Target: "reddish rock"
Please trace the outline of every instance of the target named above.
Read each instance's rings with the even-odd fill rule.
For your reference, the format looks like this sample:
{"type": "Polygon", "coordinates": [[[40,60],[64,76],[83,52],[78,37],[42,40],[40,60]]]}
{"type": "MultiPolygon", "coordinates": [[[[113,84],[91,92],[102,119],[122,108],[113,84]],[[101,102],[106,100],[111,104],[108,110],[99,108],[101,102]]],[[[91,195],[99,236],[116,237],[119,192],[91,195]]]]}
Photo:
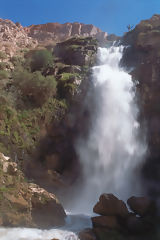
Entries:
{"type": "Polygon", "coordinates": [[[72,37],[78,36],[89,37],[89,36],[97,38],[100,42],[102,42],[106,41],[107,37],[107,33],[103,32],[98,28],[94,26],[91,24],[84,24],[76,22],[74,23],[67,23],[63,24],[57,23],[49,23],[36,25],[32,25],[28,27],[25,28],[25,30],[28,35],[29,36],[37,40],[39,41],[37,42],[51,42],[56,41],[54,42],[61,41],[62,41],[72,37]]]}
{"type": "Polygon", "coordinates": [[[93,211],[98,214],[106,216],[114,216],[127,217],[129,213],[125,203],[121,200],[120,200],[112,194],[102,194],[99,199],[99,202],[94,206],[93,211]]]}
{"type": "Polygon", "coordinates": [[[145,197],[139,197],[131,196],[133,197],[129,198],[127,202],[131,210],[135,212],[137,214],[141,216],[145,216],[147,214],[151,214],[155,213],[155,205],[149,198],[145,197]]]}
{"type": "Polygon", "coordinates": [[[100,216],[96,217],[93,217],[91,218],[94,229],[96,227],[102,227],[110,229],[118,229],[120,228],[119,224],[117,220],[117,217],[113,216],[100,216]]]}

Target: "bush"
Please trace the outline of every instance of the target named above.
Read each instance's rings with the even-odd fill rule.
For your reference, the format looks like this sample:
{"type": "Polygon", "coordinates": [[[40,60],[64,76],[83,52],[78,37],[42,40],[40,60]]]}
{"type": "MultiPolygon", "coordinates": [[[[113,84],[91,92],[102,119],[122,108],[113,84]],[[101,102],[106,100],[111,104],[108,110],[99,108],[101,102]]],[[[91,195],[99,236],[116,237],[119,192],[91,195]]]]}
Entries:
{"type": "Polygon", "coordinates": [[[19,88],[22,94],[23,98],[27,97],[27,99],[37,106],[41,106],[46,102],[48,98],[55,95],[56,93],[56,84],[57,84],[55,79],[53,76],[49,76],[45,77],[41,74],[41,72],[36,71],[38,72],[31,73],[26,70],[22,71],[18,71],[20,72],[15,71],[13,75],[14,80],[14,84],[19,88]]]}
{"type": "Polygon", "coordinates": [[[44,50],[38,50],[33,53],[31,61],[31,70],[34,71],[44,70],[44,69],[53,65],[53,57],[51,52],[46,49],[42,49],[44,50]]]}
{"type": "Polygon", "coordinates": [[[6,54],[2,51],[0,51],[0,58],[3,62],[4,59],[6,59],[6,54]]]}
{"type": "Polygon", "coordinates": [[[5,79],[9,78],[8,77],[8,72],[4,70],[0,70],[0,80],[5,79]]]}
{"type": "Polygon", "coordinates": [[[12,62],[14,66],[22,66],[20,65],[24,64],[24,58],[21,56],[14,56],[11,58],[11,62],[12,62]]]}

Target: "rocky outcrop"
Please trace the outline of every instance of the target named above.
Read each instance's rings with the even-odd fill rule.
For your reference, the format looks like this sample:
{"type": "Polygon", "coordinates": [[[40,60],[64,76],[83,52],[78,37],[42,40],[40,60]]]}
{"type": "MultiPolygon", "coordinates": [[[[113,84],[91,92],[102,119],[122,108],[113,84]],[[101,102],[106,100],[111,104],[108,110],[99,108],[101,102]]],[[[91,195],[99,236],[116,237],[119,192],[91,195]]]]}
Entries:
{"type": "Polygon", "coordinates": [[[48,128],[46,136],[39,146],[38,153],[37,162],[34,162],[35,166],[39,165],[39,159],[43,159],[43,168],[38,172],[37,167],[33,167],[33,160],[28,169],[28,173],[33,175],[31,177],[37,176],[38,182],[45,183],[53,189],[54,186],[56,189],[64,188],[75,181],[81,172],[74,146],[78,134],[86,133],[87,130],[88,114],[83,103],[85,95],[86,95],[89,88],[90,81],[90,68],[96,58],[97,48],[97,43],[96,39],[88,37],[90,38],[73,38],[57,44],[55,51],[56,61],[54,67],[50,68],[49,74],[54,74],[57,80],[57,93],[60,99],[65,99],[69,107],[62,120],[56,119],[50,127],[48,128]],[[65,176],[65,180],[61,181],[55,181],[55,175],[61,175],[65,176]],[[55,174],[56,171],[61,174],[55,174]]]}
{"type": "Polygon", "coordinates": [[[26,33],[31,37],[35,39],[39,42],[56,42],[63,41],[70,38],[75,37],[81,37],[79,36],[86,37],[94,37],[99,41],[104,43],[107,39],[107,34],[106,32],[102,32],[99,28],[96,27],[91,24],[84,24],[76,22],[74,23],[67,23],[63,24],[57,23],[49,23],[37,25],[32,25],[28,27],[25,28],[26,33]]]}
{"type": "Polygon", "coordinates": [[[101,215],[101,216],[92,217],[93,232],[98,240],[107,239],[121,239],[125,240],[136,239],[155,239],[157,233],[155,229],[157,218],[156,212],[155,203],[146,197],[131,197],[127,202],[133,212],[129,212],[125,203],[121,200],[120,200],[112,194],[102,194],[99,199],[99,202],[94,206],[93,211],[101,215]],[[154,204],[154,211],[150,211],[152,209],[154,204]]]}
{"type": "Polygon", "coordinates": [[[95,61],[95,54],[97,51],[97,40],[91,37],[84,38],[80,37],[82,38],[72,38],[63,42],[57,44],[54,52],[56,56],[60,58],[62,62],[69,65],[88,66],[92,66],[95,61]]]}
{"type": "Polygon", "coordinates": [[[6,55],[6,59],[7,57],[11,57],[17,52],[15,51],[21,50],[25,48],[32,48],[36,46],[37,45],[37,41],[28,36],[24,29],[20,24],[16,24],[9,20],[6,20],[0,19],[0,51],[4,52],[6,55]]]}
{"type": "Polygon", "coordinates": [[[64,224],[65,218],[66,215],[62,206],[54,194],[49,193],[35,184],[28,183],[23,174],[19,169],[17,163],[13,162],[7,157],[0,153],[0,213],[0,226],[10,226],[14,227],[18,226],[33,227],[37,227],[46,228],[56,226],[60,226],[64,224]]]}

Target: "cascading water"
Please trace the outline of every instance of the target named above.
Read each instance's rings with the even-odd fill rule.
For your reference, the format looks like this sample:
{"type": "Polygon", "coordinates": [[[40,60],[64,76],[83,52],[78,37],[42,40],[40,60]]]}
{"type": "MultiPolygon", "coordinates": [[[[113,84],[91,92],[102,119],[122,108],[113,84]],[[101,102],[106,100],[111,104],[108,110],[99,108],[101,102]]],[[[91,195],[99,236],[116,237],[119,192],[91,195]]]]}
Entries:
{"type": "MultiPolygon", "coordinates": [[[[82,189],[78,188],[76,206],[71,208],[72,212],[91,213],[94,205],[97,201],[100,194],[104,192],[111,192],[124,199],[134,194],[140,194],[142,191],[139,178],[139,168],[143,161],[146,150],[145,142],[140,135],[140,128],[137,120],[138,112],[138,108],[135,101],[135,96],[134,85],[129,74],[119,67],[119,63],[122,56],[123,47],[113,47],[108,48],[99,48],[98,57],[100,65],[93,68],[93,77],[92,102],[90,105],[92,114],[92,121],[89,134],[87,139],[79,139],[77,145],[77,149],[83,168],[84,179],[82,189]]],[[[0,228],[0,240],[50,240],[54,238],[61,240],[78,240],[77,232],[85,228],[90,226],[90,217],[82,215],[80,216],[68,216],[67,223],[65,227],[58,229],[45,230],[35,229],[28,229],[16,228],[14,229],[0,228]]]]}
{"type": "Polygon", "coordinates": [[[78,189],[79,195],[83,196],[76,206],[74,210],[79,212],[83,211],[87,212],[92,210],[101,193],[113,193],[123,200],[125,200],[133,194],[142,194],[142,192],[139,175],[139,171],[146,152],[146,146],[145,141],[141,133],[139,123],[137,122],[138,114],[138,108],[136,102],[135,87],[130,75],[118,66],[122,57],[123,47],[113,46],[109,48],[99,48],[98,54],[99,66],[94,67],[92,81],[93,79],[92,99],[89,105],[92,117],[89,135],[87,139],[79,139],[77,146],[77,151],[83,168],[84,182],[81,190],[78,189]]]}

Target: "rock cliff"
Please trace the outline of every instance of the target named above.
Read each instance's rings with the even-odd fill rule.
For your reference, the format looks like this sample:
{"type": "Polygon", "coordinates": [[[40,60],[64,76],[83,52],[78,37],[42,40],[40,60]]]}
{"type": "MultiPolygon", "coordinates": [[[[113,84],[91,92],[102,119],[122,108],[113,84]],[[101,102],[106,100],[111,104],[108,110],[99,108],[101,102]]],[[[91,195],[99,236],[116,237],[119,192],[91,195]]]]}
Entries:
{"type": "Polygon", "coordinates": [[[56,42],[63,41],[69,38],[74,37],[82,36],[83,37],[94,37],[99,41],[104,43],[107,39],[107,33],[102,31],[98,28],[91,24],[84,24],[76,22],[74,23],[66,23],[62,24],[58,23],[51,23],[36,25],[32,25],[28,27],[24,28],[29,37],[31,37],[36,40],[40,43],[51,42],[55,41],[56,42]]]}
{"type": "Polygon", "coordinates": [[[124,55],[122,61],[122,65],[129,69],[132,69],[131,74],[133,79],[137,84],[137,93],[139,97],[139,104],[141,109],[140,118],[145,125],[144,130],[147,134],[148,152],[146,163],[144,169],[144,173],[149,184],[150,193],[155,196],[159,198],[159,191],[156,185],[160,183],[159,173],[160,169],[160,163],[159,159],[160,155],[160,109],[159,105],[160,99],[160,37],[160,15],[154,15],[151,19],[142,21],[131,31],[125,34],[122,40],[123,44],[128,46],[127,47],[124,52],[124,55]]]}

